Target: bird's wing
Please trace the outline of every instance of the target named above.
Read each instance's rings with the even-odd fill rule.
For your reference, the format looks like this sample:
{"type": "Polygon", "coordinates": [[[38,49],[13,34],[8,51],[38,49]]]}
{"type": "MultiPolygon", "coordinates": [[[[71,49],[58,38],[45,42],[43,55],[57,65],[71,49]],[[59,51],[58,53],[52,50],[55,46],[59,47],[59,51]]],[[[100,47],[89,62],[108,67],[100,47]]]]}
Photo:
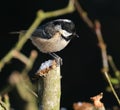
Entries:
{"type": "Polygon", "coordinates": [[[42,38],[49,39],[49,37],[45,32],[43,29],[39,28],[37,29],[33,32],[33,33],[31,37],[38,37],[42,38]]]}
{"type": "Polygon", "coordinates": [[[49,24],[51,23],[38,27],[33,33],[32,36],[34,37],[38,37],[46,39],[48,39],[52,38],[52,37],[55,33],[55,29],[52,27],[54,27],[53,24],[49,24]]]}

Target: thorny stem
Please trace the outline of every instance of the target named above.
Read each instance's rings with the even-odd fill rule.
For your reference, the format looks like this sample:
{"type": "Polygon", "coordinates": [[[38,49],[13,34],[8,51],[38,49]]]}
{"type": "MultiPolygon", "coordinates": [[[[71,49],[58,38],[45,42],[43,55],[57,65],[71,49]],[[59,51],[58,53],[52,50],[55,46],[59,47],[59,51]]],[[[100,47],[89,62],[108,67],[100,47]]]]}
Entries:
{"type": "Polygon", "coordinates": [[[54,17],[69,13],[73,12],[75,9],[72,1],[70,0],[69,1],[68,6],[65,8],[54,11],[46,12],[42,11],[44,10],[40,10],[37,12],[37,16],[33,23],[29,28],[27,32],[22,36],[16,44],[15,47],[14,47],[8,52],[6,56],[1,59],[0,64],[0,70],[2,70],[2,69],[6,63],[8,63],[13,57],[13,50],[20,51],[31,35],[42,21],[47,18],[54,17]]]}

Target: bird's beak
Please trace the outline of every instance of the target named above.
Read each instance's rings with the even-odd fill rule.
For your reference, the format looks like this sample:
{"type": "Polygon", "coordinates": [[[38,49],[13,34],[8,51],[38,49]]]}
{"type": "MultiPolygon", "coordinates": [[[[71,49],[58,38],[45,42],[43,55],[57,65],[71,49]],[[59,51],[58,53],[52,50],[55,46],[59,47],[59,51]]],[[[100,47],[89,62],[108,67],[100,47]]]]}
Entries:
{"type": "Polygon", "coordinates": [[[79,38],[79,36],[80,35],[76,34],[76,37],[79,38]]]}
{"type": "Polygon", "coordinates": [[[78,38],[79,38],[79,35],[75,33],[73,35],[78,38]]]}

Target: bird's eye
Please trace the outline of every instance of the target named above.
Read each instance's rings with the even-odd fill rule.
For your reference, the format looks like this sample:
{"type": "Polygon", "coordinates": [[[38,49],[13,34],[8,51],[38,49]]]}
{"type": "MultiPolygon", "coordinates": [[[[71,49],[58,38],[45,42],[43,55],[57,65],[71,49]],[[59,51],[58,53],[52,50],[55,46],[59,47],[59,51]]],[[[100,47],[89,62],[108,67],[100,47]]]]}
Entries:
{"type": "Polygon", "coordinates": [[[69,32],[74,32],[75,30],[75,25],[72,23],[65,23],[62,25],[62,29],[67,30],[69,32]]]}
{"type": "Polygon", "coordinates": [[[58,21],[53,22],[54,25],[58,25],[62,24],[58,21]]]}

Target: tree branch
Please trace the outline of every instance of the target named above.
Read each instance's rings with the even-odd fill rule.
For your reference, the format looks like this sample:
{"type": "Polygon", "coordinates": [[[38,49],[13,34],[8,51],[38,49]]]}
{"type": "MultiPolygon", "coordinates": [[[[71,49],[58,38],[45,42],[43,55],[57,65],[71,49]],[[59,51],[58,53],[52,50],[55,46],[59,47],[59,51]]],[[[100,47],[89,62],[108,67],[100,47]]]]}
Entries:
{"type": "Polygon", "coordinates": [[[42,76],[39,79],[38,86],[38,90],[39,98],[40,106],[39,110],[59,110],[60,108],[60,103],[61,89],[60,82],[61,78],[60,73],[60,65],[58,66],[54,60],[50,60],[48,61],[47,61],[41,65],[40,69],[37,73],[38,76],[42,76]]]}

